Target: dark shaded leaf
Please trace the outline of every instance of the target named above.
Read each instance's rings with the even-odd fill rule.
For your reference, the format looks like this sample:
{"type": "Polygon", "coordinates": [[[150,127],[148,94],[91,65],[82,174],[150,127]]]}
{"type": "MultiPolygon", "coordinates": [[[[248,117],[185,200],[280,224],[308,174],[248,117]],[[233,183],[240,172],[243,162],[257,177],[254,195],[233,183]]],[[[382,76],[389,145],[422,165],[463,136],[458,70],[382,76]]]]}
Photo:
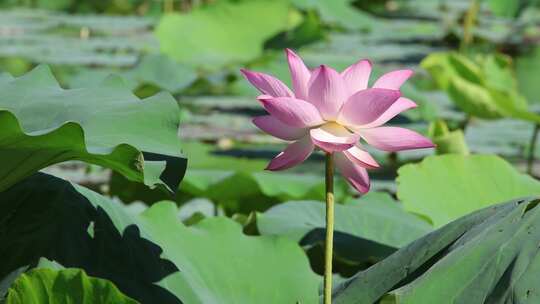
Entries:
{"type": "Polygon", "coordinates": [[[178,209],[173,202],[162,202],[155,204],[140,215],[131,213],[115,202],[87,189],[44,174],[38,174],[0,194],[0,241],[3,245],[0,254],[0,278],[21,266],[34,265],[43,257],[57,261],[64,266],[82,268],[90,275],[110,280],[124,293],[143,303],[254,303],[261,299],[268,299],[272,303],[316,303],[319,279],[311,270],[305,254],[297,244],[285,238],[266,236],[252,237],[242,234],[242,227],[231,219],[220,217],[205,219],[187,228],[178,217],[178,209]]]}

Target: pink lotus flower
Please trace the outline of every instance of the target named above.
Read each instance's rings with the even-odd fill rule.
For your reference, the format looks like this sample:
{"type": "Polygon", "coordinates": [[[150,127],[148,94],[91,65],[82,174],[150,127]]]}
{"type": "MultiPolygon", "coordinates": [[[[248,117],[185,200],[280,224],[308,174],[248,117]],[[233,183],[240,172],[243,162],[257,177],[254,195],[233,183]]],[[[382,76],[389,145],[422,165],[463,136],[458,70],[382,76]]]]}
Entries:
{"type": "Polygon", "coordinates": [[[414,102],[401,96],[400,87],[412,74],[412,70],[397,70],[383,75],[368,89],[368,82],[371,71],[371,63],[367,60],[361,60],[339,73],[324,64],[310,71],[299,56],[287,48],[286,53],[291,74],[293,90],[289,89],[283,82],[269,75],[242,69],[244,77],[263,94],[257,98],[270,115],[255,117],[252,122],[263,131],[278,138],[292,142],[268,164],[266,170],[283,170],[294,166],[304,161],[313,151],[315,147],[332,154],[336,166],[353,187],[362,193],[369,192],[370,184],[367,169],[378,168],[379,164],[375,160],[364,148],[360,139],[380,150],[392,151],[434,147],[433,143],[427,138],[411,130],[397,127],[382,127],[382,125],[403,111],[416,107],[414,102]]]}

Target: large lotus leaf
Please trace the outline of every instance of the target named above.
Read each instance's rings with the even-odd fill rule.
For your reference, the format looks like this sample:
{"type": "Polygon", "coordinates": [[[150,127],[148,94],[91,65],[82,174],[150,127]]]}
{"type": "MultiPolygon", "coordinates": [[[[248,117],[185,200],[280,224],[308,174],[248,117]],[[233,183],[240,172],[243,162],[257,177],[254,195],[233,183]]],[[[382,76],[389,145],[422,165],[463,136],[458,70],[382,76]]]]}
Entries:
{"type": "Polygon", "coordinates": [[[471,83],[459,77],[450,78],[450,83],[447,92],[450,97],[458,107],[460,109],[467,114],[487,119],[503,118],[504,114],[494,101],[489,91],[484,88],[483,86],[471,83]]]}
{"type": "Polygon", "coordinates": [[[442,155],[428,157],[418,164],[408,164],[398,169],[398,187],[397,196],[403,203],[406,210],[427,216],[432,220],[434,226],[438,227],[471,212],[499,202],[522,197],[540,194],[540,183],[529,176],[520,173],[504,160],[494,155],[442,155]]]}
{"type": "Polygon", "coordinates": [[[263,299],[268,299],[269,303],[316,303],[319,280],[310,268],[307,258],[301,248],[289,239],[269,236],[253,237],[244,235],[239,224],[227,218],[209,218],[189,227],[184,226],[177,216],[178,210],[172,202],[163,202],[155,204],[140,215],[134,215],[119,204],[87,189],[44,174],[39,174],[29,178],[0,194],[0,249],[0,278],[25,265],[33,264],[42,257],[57,261],[67,267],[83,268],[89,275],[109,279],[125,294],[143,303],[256,303],[263,299]]]}
{"type": "Polygon", "coordinates": [[[80,160],[111,168],[124,175],[129,179],[151,186],[166,184],[170,189],[175,190],[184,173],[185,163],[180,151],[180,144],[177,134],[179,123],[179,109],[175,101],[170,95],[163,93],[144,100],[138,99],[116,79],[110,79],[98,86],[81,89],[65,90],[60,87],[46,66],[40,66],[24,76],[10,80],[5,78],[0,83],[0,190],[5,189],[19,180],[49,165],[69,160],[80,160]]]}
{"type": "Polygon", "coordinates": [[[106,304],[110,303],[127,304],[136,304],[138,302],[121,293],[111,282],[106,280],[87,276],[83,270],[79,269],[72,269],[54,270],[46,268],[37,268],[21,275],[13,284],[8,293],[4,304],[20,304],[37,303],[60,304],[106,304]]]}
{"type": "MultiPolygon", "coordinates": [[[[391,198],[389,194],[373,192],[359,199],[346,204],[335,206],[335,235],[334,239],[336,256],[350,263],[358,264],[373,258],[381,259],[401,247],[431,231],[431,227],[427,222],[412,214],[405,212],[400,204],[391,198]],[[362,248],[361,252],[357,248],[362,248]]],[[[257,228],[262,235],[284,235],[305,246],[311,246],[324,243],[325,234],[325,203],[313,201],[298,201],[280,204],[257,216],[257,228]]]]}
{"type": "Polygon", "coordinates": [[[334,291],[334,303],[373,303],[382,297],[381,303],[395,304],[432,303],[539,303],[540,293],[537,288],[540,265],[538,246],[540,239],[540,208],[537,200],[525,199],[486,208],[461,218],[415,241],[374,266],[339,284],[334,291]]]}
{"type": "Polygon", "coordinates": [[[278,0],[253,0],[249,1],[222,1],[209,5],[197,8],[186,14],[169,14],[162,17],[156,29],[156,34],[159,40],[162,52],[183,63],[201,65],[211,68],[232,62],[244,62],[254,59],[262,53],[263,43],[269,38],[287,28],[289,6],[286,1],[278,0]]]}
{"type": "Polygon", "coordinates": [[[163,248],[166,256],[171,259],[180,270],[162,281],[161,285],[168,288],[186,303],[257,303],[263,300],[269,303],[316,303],[319,279],[311,270],[305,254],[297,244],[285,238],[267,236],[255,237],[242,235],[242,227],[232,220],[222,217],[206,219],[189,228],[185,227],[176,217],[177,209],[172,203],[163,203],[152,207],[141,216],[142,225],[153,235],[153,240],[163,248]]]}
{"type": "Polygon", "coordinates": [[[481,85],[483,81],[482,69],[471,59],[461,54],[450,52],[437,52],[431,54],[422,60],[421,67],[429,72],[431,76],[440,89],[447,90],[453,78],[461,78],[470,83],[478,85],[481,85]]]}
{"type": "Polygon", "coordinates": [[[476,60],[482,69],[486,84],[490,87],[498,89],[503,91],[509,89],[514,91],[518,89],[518,84],[512,68],[512,59],[508,56],[497,53],[493,55],[481,56],[477,56],[476,60]]]}

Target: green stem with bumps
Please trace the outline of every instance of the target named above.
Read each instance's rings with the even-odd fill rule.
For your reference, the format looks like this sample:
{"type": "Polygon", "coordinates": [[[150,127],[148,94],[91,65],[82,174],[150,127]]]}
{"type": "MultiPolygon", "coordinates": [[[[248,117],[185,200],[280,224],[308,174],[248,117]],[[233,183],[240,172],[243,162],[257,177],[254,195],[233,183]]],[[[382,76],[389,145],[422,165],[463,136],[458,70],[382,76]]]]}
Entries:
{"type": "Polygon", "coordinates": [[[332,300],[332,270],[333,248],[334,215],[334,189],[333,185],[334,169],[333,158],[331,153],[326,153],[326,174],[325,178],[326,194],[326,229],[325,252],[324,288],[324,304],[331,304],[332,300]]]}

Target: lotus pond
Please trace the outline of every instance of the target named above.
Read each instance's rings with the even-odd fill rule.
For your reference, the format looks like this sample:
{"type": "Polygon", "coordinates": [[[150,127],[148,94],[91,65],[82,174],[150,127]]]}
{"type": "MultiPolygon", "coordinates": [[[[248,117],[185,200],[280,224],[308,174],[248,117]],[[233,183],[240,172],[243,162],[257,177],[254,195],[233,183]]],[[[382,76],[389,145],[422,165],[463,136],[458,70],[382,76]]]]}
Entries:
{"type": "Polygon", "coordinates": [[[540,146],[540,2],[531,0],[0,0],[0,304],[158,303],[173,304],[324,304],[540,303],[540,146]]]}

